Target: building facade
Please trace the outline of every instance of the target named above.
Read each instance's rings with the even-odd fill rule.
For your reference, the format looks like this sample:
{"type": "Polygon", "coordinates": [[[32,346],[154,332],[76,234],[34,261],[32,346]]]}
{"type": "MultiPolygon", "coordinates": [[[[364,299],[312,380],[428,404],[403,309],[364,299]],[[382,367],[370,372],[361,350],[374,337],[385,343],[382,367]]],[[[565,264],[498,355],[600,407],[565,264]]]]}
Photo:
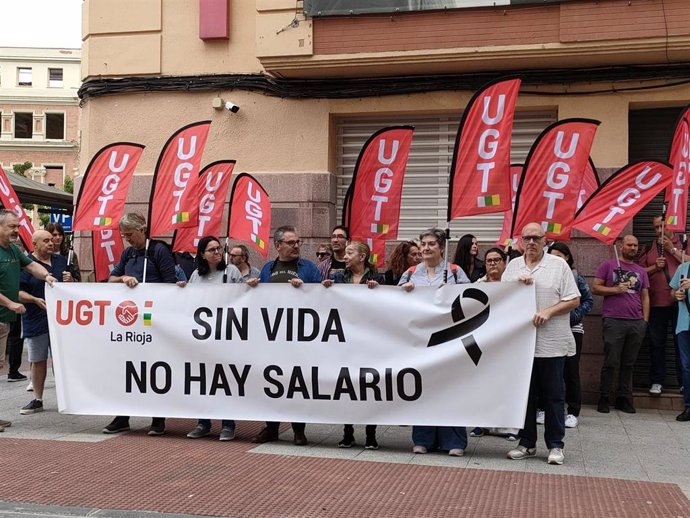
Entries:
{"type": "MultiPolygon", "coordinates": [[[[591,155],[602,180],[640,153],[649,153],[644,158],[666,159],[676,116],[690,99],[690,5],[683,0],[622,0],[533,2],[496,6],[494,2],[471,2],[476,7],[405,11],[392,5],[377,12],[359,9],[368,2],[261,0],[242,2],[227,0],[113,0],[108,2],[84,1],[83,114],[82,165],[107,143],[125,140],[147,145],[129,195],[130,208],[144,210],[158,154],[171,133],[187,123],[210,118],[212,124],[203,162],[236,158],[238,170],[256,175],[272,197],[274,226],[296,224],[309,244],[323,241],[339,218],[342,202],[359,150],[372,132],[390,124],[411,124],[416,127],[403,193],[399,239],[414,238],[422,228],[445,225],[448,174],[458,123],[472,93],[491,79],[518,73],[523,80],[516,114],[512,160],[522,162],[541,129],[562,118],[583,117],[601,120],[591,155]],[[217,97],[241,107],[236,114],[224,109],[217,97]],[[332,15],[329,10],[335,5],[342,10],[332,15]]],[[[591,400],[596,390],[601,349],[599,306],[588,320],[583,370],[584,384],[591,400]]],[[[576,233],[573,240],[578,270],[591,277],[600,262],[612,255],[612,250],[576,233]]],[[[499,236],[502,217],[493,215],[452,222],[454,238],[471,231],[487,246],[499,236]]],[[[652,225],[643,216],[633,230],[650,235],[652,225]]]]}

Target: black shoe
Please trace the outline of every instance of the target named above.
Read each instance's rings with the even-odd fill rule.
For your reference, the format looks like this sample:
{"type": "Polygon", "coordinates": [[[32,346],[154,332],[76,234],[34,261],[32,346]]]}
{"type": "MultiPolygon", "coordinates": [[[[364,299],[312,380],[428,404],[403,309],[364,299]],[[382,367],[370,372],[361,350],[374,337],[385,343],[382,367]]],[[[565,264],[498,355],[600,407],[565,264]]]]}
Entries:
{"type": "Polygon", "coordinates": [[[623,412],[632,414],[636,413],[636,410],[628,397],[618,397],[615,404],[615,408],[623,412]]]}
{"type": "Polygon", "coordinates": [[[28,379],[27,376],[24,375],[18,372],[16,373],[9,373],[7,379],[8,382],[13,382],[24,381],[28,379]]]}
{"type": "Polygon", "coordinates": [[[147,435],[154,436],[159,436],[165,434],[165,418],[152,418],[152,422],[147,435]]]}
{"type": "Polygon", "coordinates": [[[118,416],[111,421],[102,431],[102,433],[107,434],[113,434],[128,431],[130,430],[129,421],[129,417],[124,417],[118,416]]]}
{"type": "Polygon", "coordinates": [[[686,407],[683,412],[676,417],[676,421],[685,422],[686,422],[690,421],[690,408],[686,407]]]}
{"type": "Polygon", "coordinates": [[[41,400],[34,399],[22,408],[20,410],[20,414],[24,415],[28,415],[43,411],[43,404],[41,400]]]}
{"type": "Polygon", "coordinates": [[[597,408],[598,413],[609,413],[610,411],[609,401],[608,398],[600,397],[597,408]]]}
{"type": "Polygon", "coordinates": [[[348,448],[352,447],[355,443],[354,437],[353,436],[345,435],[342,440],[338,443],[338,447],[341,448],[348,448]]]}
{"type": "Polygon", "coordinates": [[[260,443],[258,444],[275,441],[279,440],[279,435],[277,431],[270,430],[266,426],[258,435],[254,436],[251,440],[252,443],[260,443]]]}
{"type": "Polygon", "coordinates": [[[295,431],[294,434],[294,444],[298,446],[303,446],[308,444],[308,441],[305,435],[304,431],[295,431]]]}
{"type": "Polygon", "coordinates": [[[365,444],[365,449],[370,450],[378,450],[379,446],[375,437],[366,437],[365,444]]]}

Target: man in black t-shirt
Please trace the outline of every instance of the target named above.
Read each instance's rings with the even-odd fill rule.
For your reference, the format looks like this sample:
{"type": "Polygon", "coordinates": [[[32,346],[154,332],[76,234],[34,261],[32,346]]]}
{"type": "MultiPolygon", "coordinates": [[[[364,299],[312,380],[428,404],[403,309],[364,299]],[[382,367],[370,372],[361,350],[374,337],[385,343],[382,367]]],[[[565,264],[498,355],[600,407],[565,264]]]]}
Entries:
{"type": "Polygon", "coordinates": [[[331,238],[331,243],[333,250],[333,254],[331,258],[321,262],[317,266],[321,275],[321,280],[325,280],[329,278],[332,273],[345,270],[345,249],[350,240],[350,236],[348,228],[342,225],[338,225],[332,229],[331,238]]]}

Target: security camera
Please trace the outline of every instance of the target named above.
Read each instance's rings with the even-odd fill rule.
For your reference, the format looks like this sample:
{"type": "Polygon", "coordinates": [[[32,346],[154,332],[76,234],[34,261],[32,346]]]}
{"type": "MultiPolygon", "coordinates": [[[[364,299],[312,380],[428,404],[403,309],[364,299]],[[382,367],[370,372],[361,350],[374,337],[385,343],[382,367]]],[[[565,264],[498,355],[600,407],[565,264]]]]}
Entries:
{"type": "Polygon", "coordinates": [[[227,110],[233,113],[237,113],[240,109],[240,107],[230,101],[226,101],[224,106],[226,110],[227,110]]]}

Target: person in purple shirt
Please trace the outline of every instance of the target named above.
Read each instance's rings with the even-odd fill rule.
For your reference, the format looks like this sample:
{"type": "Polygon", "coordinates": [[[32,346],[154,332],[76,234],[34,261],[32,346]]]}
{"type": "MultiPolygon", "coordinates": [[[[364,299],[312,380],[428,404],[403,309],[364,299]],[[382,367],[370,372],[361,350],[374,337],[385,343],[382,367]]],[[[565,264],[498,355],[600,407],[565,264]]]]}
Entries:
{"type": "Polygon", "coordinates": [[[603,319],[604,361],[601,372],[600,385],[600,397],[597,408],[598,412],[606,413],[610,411],[610,393],[615,370],[619,368],[618,396],[615,402],[615,408],[627,413],[635,413],[632,397],[632,387],[633,367],[646,332],[650,309],[649,288],[649,281],[646,269],[635,263],[638,251],[638,239],[631,235],[625,235],[620,246],[620,267],[614,259],[605,261],[596,271],[592,289],[592,294],[604,297],[602,313],[603,319]]]}

